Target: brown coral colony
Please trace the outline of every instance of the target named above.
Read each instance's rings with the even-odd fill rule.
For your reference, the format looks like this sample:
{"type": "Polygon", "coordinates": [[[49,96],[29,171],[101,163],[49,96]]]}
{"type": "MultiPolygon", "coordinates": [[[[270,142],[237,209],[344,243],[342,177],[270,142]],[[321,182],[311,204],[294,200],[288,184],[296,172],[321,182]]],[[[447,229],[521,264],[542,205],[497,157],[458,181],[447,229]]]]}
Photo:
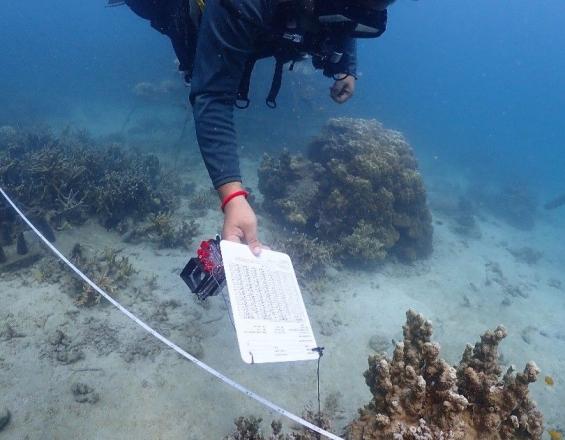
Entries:
{"type": "Polygon", "coordinates": [[[397,344],[392,359],[380,354],[369,357],[369,368],[365,373],[366,381],[373,395],[371,402],[361,410],[359,418],[348,426],[348,440],[368,440],[391,439],[405,440],[430,439],[540,439],[543,431],[542,415],[528,395],[528,385],[536,380],[539,370],[533,362],[528,363],[522,373],[515,374],[513,367],[509,368],[502,378],[498,357],[498,344],[506,335],[506,330],[501,325],[493,331],[487,331],[475,346],[467,346],[459,365],[452,367],[439,357],[440,345],[431,342],[432,324],[414,312],[408,310],[403,342],[397,344]]]}
{"type": "Polygon", "coordinates": [[[283,219],[286,225],[321,241],[320,245],[330,247],[334,256],[343,261],[351,260],[380,261],[392,255],[409,261],[429,255],[432,248],[432,235],[431,216],[426,201],[426,192],[411,148],[399,132],[386,129],[375,120],[339,118],[329,121],[318,138],[311,143],[306,157],[283,152],[277,160],[265,155],[259,171],[259,188],[265,196],[264,209],[275,219],[283,219]]]}

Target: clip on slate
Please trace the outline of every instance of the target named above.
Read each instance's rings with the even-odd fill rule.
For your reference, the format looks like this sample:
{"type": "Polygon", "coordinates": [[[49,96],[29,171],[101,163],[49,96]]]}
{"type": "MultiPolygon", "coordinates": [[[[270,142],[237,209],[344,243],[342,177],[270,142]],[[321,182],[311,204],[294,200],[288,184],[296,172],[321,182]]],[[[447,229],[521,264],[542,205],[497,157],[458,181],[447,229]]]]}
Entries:
{"type": "Polygon", "coordinates": [[[199,299],[203,300],[210,296],[215,296],[222,290],[225,284],[225,275],[220,248],[220,237],[216,235],[216,238],[201,242],[200,248],[197,251],[197,256],[190,259],[180,275],[192,292],[196,294],[199,299]]]}

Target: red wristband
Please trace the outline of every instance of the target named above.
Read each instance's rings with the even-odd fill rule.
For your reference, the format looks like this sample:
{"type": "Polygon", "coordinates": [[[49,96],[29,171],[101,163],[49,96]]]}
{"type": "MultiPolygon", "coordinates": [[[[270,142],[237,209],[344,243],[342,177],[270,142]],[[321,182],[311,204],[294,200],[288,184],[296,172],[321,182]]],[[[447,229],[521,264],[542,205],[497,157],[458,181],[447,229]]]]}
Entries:
{"type": "Polygon", "coordinates": [[[225,198],[222,202],[221,206],[221,210],[224,211],[225,206],[233,199],[236,197],[241,196],[245,196],[246,199],[249,195],[249,193],[245,190],[239,190],[232,193],[225,197],[225,198]]]}

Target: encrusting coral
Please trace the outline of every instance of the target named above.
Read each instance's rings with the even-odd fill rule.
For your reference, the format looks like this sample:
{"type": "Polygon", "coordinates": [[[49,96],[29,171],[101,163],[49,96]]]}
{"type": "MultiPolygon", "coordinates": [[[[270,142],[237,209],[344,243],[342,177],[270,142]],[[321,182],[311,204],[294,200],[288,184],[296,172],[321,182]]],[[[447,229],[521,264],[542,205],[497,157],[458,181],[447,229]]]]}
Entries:
{"type": "Polygon", "coordinates": [[[331,247],[333,256],[341,260],[381,261],[390,255],[395,255],[407,261],[427,256],[432,251],[432,233],[431,216],[426,201],[426,191],[411,148],[399,132],[388,130],[375,120],[339,118],[329,121],[318,138],[311,143],[306,157],[283,152],[278,159],[265,155],[259,170],[259,188],[264,195],[263,208],[275,219],[282,219],[286,225],[313,238],[319,238],[319,243],[331,247]]]}
{"type": "Polygon", "coordinates": [[[372,402],[361,410],[359,418],[349,425],[346,436],[350,440],[448,440],[541,439],[543,417],[528,394],[528,385],[536,380],[539,370],[533,362],[528,363],[523,372],[516,374],[511,366],[502,377],[498,357],[498,345],[506,335],[506,330],[501,325],[493,331],[487,331],[475,346],[467,346],[459,366],[453,367],[439,357],[440,345],[431,342],[432,328],[431,322],[410,310],[404,328],[404,341],[396,345],[392,359],[380,354],[369,357],[369,368],[364,375],[373,396],[372,402]]]}

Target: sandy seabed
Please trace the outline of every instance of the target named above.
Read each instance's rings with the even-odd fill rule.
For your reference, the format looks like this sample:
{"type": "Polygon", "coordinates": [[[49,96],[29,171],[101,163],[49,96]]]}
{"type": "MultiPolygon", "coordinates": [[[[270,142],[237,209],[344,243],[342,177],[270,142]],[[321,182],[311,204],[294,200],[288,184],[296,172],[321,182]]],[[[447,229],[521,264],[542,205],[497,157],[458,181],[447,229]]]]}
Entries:
{"type": "MultiPolygon", "coordinates": [[[[303,292],[318,344],[327,347],[321,365],[322,396],[338,395],[339,409],[333,423],[337,433],[371,397],[362,375],[373,348],[392,350],[392,340],[400,340],[405,311],[412,307],[434,322],[434,339],[442,345],[442,357],[453,363],[458,361],[466,343],[474,343],[485,330],[504,323],[510,334],[502,344],[503,364],[515,364],[521,369],[527,360],[535,360],[542,371],[541,379],[530,388],[545,416],[547,429],[565,429],[562,383],[565,378],[565,278],[563,271],[565,248],[560,241],[562,226],[543,218],[532,232],[514,230],[496,219],[483,215],[479,221],[481,238],[465,238],[453,231],[449,217],[434,211],[434,253],[429,259],[410,265],[390,262],[373,271],[329,270],[323,292],[305,287],[303,292]],[[518,260],[508,250],[527,246],[543,252],[543,257],[534,265],[518,260]],[[544,375],[554,379],[554,386],[545,384],[544,375]],[[501,272],[494,277],[492,269],[495,265],[501,272]]],[[[222,384],[151,337],[106,302],[90,308],[76,306],[67,276],[54,283],[38,282],[36,267],[0,277],[0,409],[9,408],[11,421],[0,433],[0,439],[221,439],[232,430],[234,417],[253,413],[269,421],[274,417],[257,403],[222,384]]],[[[93,222],[59,233],[56,244],[66,255],[77,241],[89,249],[119,248],[137,271],[127,289],[115,291],[114,298],[180,346],[202,358],[208,364],[265,397],[298,414],[316,399],[316,362],[249,366],[240,360],[235,334],[222,297],[212,297],[205,306],[197,302],[178,276],[190,253],[182,250],[164,250],[147,243],[135,245],[121,242],[120,237],[93,222]]],[[[201,220],[201,235],[195,243],[216,234],[222,218],[218,212],[211,211],[201,220]]],[[[246,175],[253,176],[256,164],[245,161],[246,175]]],[[[269,221],[262,219],[264,240],[268,243],[269,221]]],[[[33,242],[30,231],[25,236],[33,242]]]]}

